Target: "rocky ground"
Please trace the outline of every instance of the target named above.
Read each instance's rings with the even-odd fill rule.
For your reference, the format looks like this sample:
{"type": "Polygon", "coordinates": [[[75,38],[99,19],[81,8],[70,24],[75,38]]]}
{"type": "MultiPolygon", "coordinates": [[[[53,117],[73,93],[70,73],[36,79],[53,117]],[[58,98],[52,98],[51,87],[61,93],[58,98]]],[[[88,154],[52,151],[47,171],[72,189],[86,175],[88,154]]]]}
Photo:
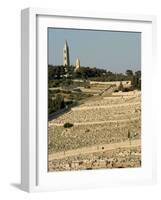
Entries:
{"type": "MultiPolygon", "coordinates": [[[[71,150],[73,151],[78,149],[91,148],[94,146],[117,144],[128,141],[140,141],[141,135],[141,96],[140,92],[135,91],[128,93],[119,93],[108,96],[104,94],[97,97],[91,98],[82,104],[74,108],[48,123],[48,149],[49,157],[57,153],[64,154],[71,150]],[[64,123],[72,123],[73,126],[69,128],[64,128],[64,123]]],[[[118,147],[111,149],[102,149],[102,151],[96,152],[96,151],[88,153],[83,151],[76,155],[65,156],[65,158],[49,159],[48,167],[49,171],[75,170],[84,169],[113,168],[137,167],[141,166],[141,148],[140,143],[134,146],[122,147],[118,147]]]]}
{"type": "Polygon", "coordinates": [[[88,169],[86,170],[105,168],[124,168],[137,167],[141,167],[141,148],[139,147],[133,147],[129,148],[120,148],[113,150],[104,151],[96,153],[85,154],[81,154],[76,156],[71,156],[61,159],[56,159],[49,161],[49,163],[48,167],[49,171],[55,171],[74,170],[83,170],[88,169]]]}

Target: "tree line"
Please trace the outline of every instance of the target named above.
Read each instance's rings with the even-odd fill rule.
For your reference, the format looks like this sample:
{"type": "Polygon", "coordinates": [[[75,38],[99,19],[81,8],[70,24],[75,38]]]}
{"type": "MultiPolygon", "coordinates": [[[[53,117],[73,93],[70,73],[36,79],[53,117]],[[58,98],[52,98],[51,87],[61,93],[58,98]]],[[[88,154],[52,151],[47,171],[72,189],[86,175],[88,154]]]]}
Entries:
{"type": "Polygon", "coordinates": [[[102,81],[128,81],[130,80],[134,89],[141,89],[141,71],[139,70],[135,72],[134,72],[131,70],[128,69],[124,72],[126,73],[114,73],[110,71],[107,71],[104,69],[97,68],[93,67],[94,68],[88,67],[83,67],[83,66],[77,71],[74,70],[75,68],[73,65],[64,67],[63,65],[54,66],[50,65],[48,67],[48,80],[55,80],[62,81],[62,79],[81,79],[85,80],[102,81]]]}

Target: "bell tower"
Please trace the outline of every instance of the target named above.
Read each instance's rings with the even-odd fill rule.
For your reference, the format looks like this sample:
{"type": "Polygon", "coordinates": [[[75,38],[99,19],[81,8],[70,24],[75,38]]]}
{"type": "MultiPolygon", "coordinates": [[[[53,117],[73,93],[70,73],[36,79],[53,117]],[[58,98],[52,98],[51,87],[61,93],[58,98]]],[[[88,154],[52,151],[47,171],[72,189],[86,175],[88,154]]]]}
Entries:
{"type": "Polygon", "coordinates": [[[70,65],[69,54],[69,49],[67,41],[65,41],[65,44],[63,50],[63,65],[65,66],[69,66],[70,65]]]}
{"type": "Polygon", "coordinates": [[[80,69],[80,61],[77,57],[75,67],[75,71],[79,71],[80,69]]]}

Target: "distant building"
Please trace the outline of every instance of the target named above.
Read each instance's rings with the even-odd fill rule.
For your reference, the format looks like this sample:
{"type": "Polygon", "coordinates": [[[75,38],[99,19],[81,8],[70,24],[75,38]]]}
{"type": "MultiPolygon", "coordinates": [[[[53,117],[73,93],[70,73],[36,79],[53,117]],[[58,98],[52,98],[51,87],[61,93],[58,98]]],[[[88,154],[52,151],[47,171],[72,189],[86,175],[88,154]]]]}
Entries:
{"type": "Polygon", "coordinates": [[[80,69],[80,61],[77,57],[75,67],[75,71],[79,71],[80,69]]]}
{"type": "MultiPolygon", "coordinates": [[[[69,47],[66,39],[63,50],[63,64],[65,67],[65,72],[68,73],[69,72],[69,68],[68,68],[70,65],[70,60],[69,51],[69,47]]],[[[80,60],[77,58],[76,60],[75,67],[74,71],[77,72],[75,71],[79,71],[80,67],[80,60]]]]}
{"type": "Polygon", "coordinates": [[[69,49],[67,41],[65,41],[65,44],[63,50],[63,65],[66,66],[70,66],[69,52],[69,49]]]}

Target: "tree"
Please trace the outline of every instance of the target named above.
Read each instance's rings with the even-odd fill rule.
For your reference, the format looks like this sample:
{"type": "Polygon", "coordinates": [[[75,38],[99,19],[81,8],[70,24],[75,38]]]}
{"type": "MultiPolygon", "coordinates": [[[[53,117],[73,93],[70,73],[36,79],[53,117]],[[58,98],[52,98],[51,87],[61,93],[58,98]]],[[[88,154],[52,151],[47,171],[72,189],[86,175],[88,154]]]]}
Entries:
{"type": "Polygon", "coordinates": [[[133,78],[132,85],[134,89],[138,89],[141,90],[141,71],[139,70],[138,72],[137,70],[133,76],[133,78]]]}
{"type": "Polygon", "coordinates": [[[126,70],[126,75],[129,77],[133,76],[133,71],[131,70],[126,70]]]}
{"type": "Polygon", "coordinates": [[[120,82],[120,84],[118,88],[119,91],[123,91],[124,88],[122,82],[120,82]]]}
{"type": "Polygon", "coordinates": [[[58,94],[57,95],[55,99],[55,103],[58,110],[59,109],[64,108],[65,104],[64,101],[64,97],[62,95],[58,94]]]}
{"type": "Polygon", "coordinates": [[[136,71],[135,74],[136,84],[136,88],[140,90],[141,88],[141,71],[139,70],[140,71],[136,71]]]}
{"type": "Polygon", "coordinates": [[[50,114],[59,110],[60,109],[64,108],[65,106],[64,97],[62,95],[58,94],[57,93],[56,97],[53,97],[53,96],[49,94],[48,99],[48,113],[50,114]]]}
{"type": "Polygon", "coordinates": [[[131,139],[131,134],[129,130],[128,131],[128,139],[131,139]]]}

